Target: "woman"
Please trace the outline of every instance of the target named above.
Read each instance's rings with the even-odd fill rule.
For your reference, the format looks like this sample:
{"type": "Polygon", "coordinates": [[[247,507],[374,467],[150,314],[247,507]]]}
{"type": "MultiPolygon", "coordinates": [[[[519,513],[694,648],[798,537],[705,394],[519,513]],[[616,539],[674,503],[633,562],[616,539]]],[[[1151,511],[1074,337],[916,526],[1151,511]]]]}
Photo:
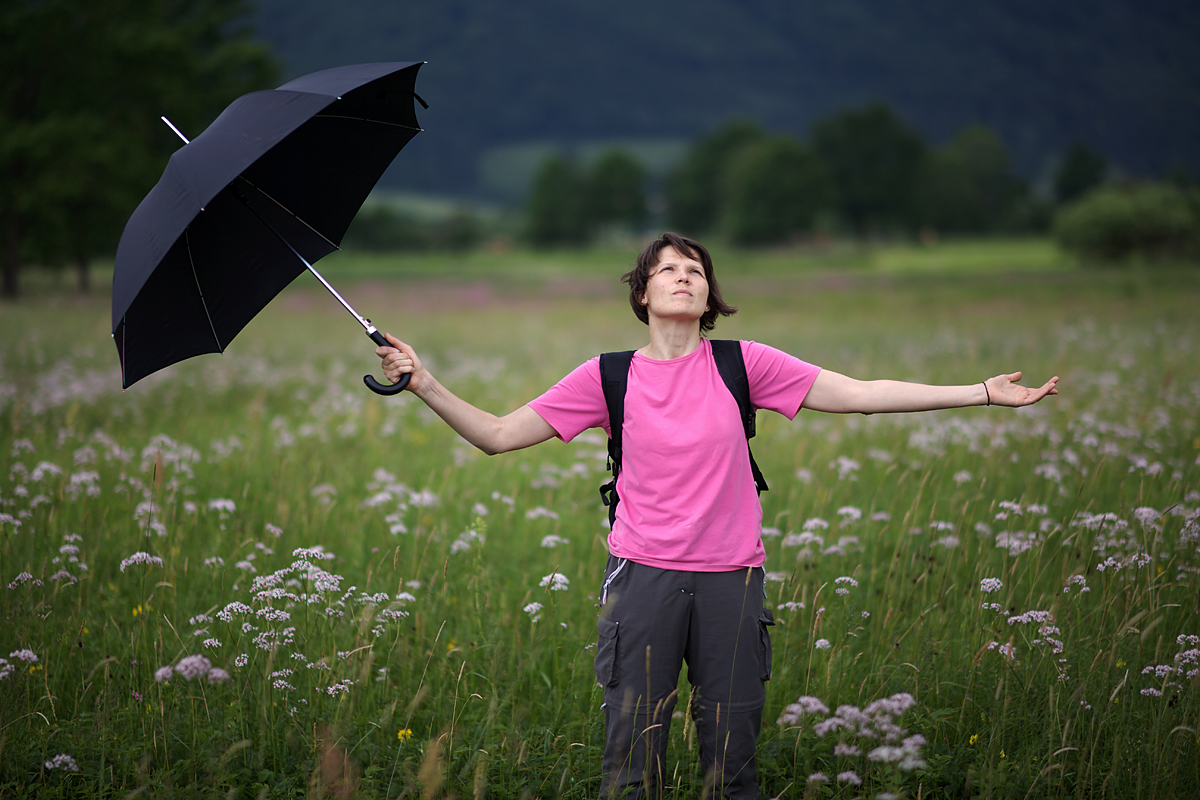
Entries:
{"type": "MultiPolygon", "coordinates": [[[[737,403],[719,375],[703,332],[711,331],[718,316],[736,313],[721,297],[707,249],[690,239],[668,232],[646,247],[625,280],[636,316],[649,326],[649,343],[634,354],[627,378],[622,466],[616,486],[620,500],[608,542],[610,555],[602,592],[595,674],[604,687],[606,735],[601,796],[656,796],[661,790],[667,739],[680,667],[686,661],[703,768],[727,798],[758,797],[755,750],[770,669],[769,612],[762,608],[764,552],[760,536],[762,516],[737,403]]],[[[1016,385],[1022,374],[1000,375],[970,386],[933,386],[893,381],[858,381],[812,365],[759,343],[741,342],[753,406],[794,418],[801,408],[836,413],[902,412],[981,405],[1025,406],[1056,392],[1056,376],[1036,390],[1016,385]]],[[[557,437],[567,442],[587,428],[610,426],[597,357],[586,362],[537,399],[502,418],[483,411],[454,396],[427,371],[411,347],[388,335],[392,347],[377,348],[389,381],[411,372],[409,389],[468,441],[490,455],[523,448],[557,437]]]]}

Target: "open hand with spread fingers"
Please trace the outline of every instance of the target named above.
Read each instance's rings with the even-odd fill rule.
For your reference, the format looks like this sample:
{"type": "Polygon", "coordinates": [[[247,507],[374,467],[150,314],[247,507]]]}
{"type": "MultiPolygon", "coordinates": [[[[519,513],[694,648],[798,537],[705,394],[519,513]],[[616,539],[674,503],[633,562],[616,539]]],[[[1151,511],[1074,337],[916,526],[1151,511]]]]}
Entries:
{"type": "Polygon", "coordinates": [[[1057,395],[1058,376],[1051,377],[1042,387],[1033,388],[1017,385],[1022,378],[1022,373],[1018,371],[1013,373],[998,375],[983,382],[989,405],[997,406],[1020,407],[1034,404],[1048,395],[1057,395]]]}

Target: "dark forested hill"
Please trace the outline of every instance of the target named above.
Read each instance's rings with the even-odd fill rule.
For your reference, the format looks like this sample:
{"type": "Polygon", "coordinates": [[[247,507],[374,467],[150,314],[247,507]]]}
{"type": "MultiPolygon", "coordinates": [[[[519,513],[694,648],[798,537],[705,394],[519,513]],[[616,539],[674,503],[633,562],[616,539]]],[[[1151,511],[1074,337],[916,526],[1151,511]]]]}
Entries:
{"type": "Polygon", "coordinates": [[[290,76],[334,65],[379,60],[426,60],[417,88],[432,107],[419,115],[426,131],[409,146],[388,179],[395,186],[457,194],[478,193],[480,160],[490,149],[533,142],[579,143],[615,139],[690,139],[735,116],[749,116],[778,131],[804,135],[814,119],[847,106],[882,98],[935,143],[966,123],[983,122],[1000,131],[1022,172],[1036,178],[1074,140],[1083,140],[1130,172],[1155,175],[1178,166],[1200,172],[1200,4],[1169,0],[973,0],[910,0],[887,4],[868,0],[441,0],[257,0],[258,33],[274,45],[290,76]]]}

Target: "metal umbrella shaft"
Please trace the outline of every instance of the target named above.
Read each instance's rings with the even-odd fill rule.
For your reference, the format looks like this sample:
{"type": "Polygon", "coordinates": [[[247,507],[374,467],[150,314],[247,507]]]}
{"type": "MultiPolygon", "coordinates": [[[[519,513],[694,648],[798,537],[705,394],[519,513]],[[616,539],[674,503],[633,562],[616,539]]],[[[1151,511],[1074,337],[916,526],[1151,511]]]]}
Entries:
{"type": "MultiPolygon", "coordinates": [[[[233,193],[275,237],[289,249],[321,284],[363,327],[366,333],[376,345],[387,347],[391,345],[372,323],[357,312],[341,294],[295,249],[290,242],[247,201],[240,187],[233,187],[233,193]]],[[[370,374],[364,376],[365,385],[378,394],[391,396],[397,394],[406,388],[411,378],[411,373],[406,373],[394,384],[386,385],[379,382],[370,374]]],[[[297,219],[305,222],[276,200],[260,190],[243,177],[241,180],[297,219]]],[[[166,116],[160,117],[185,144],[190,143],[188,139],[166,116]]],[[[316,233],[321,234],[310,226],[307,226],[316,233]]],[[[329,243],[337,249],[337,244],[329,243]]]]}

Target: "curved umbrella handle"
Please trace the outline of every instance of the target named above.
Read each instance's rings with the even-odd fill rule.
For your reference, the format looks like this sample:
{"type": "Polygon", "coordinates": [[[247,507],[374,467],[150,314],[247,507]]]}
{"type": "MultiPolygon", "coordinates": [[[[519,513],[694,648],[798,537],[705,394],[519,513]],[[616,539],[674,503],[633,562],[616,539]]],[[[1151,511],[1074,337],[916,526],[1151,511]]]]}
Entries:
{"type": "MultiPolygon", "coordinates": [[[[411,378],[411,372],[402,375],[396,383],[388,385],[382,384],[371,375],[365,375],[363,379],[366,386],[377,394],[387,396],[399,394],[408,386],[411,378]]],[[[387,347],[391,346],[384,336],[372,325],[367,334],[377,345],[387,347]]]]}
{"type": "Polygon", "coordinates": [[[388,385],[383,384],[370,375],[365,375],[363,380],[366,386],[376,393],[385,396],[390,396],[401,393],[407,386],[411,377],[411,373],[405,373],[397,383],[388,385]]]}

